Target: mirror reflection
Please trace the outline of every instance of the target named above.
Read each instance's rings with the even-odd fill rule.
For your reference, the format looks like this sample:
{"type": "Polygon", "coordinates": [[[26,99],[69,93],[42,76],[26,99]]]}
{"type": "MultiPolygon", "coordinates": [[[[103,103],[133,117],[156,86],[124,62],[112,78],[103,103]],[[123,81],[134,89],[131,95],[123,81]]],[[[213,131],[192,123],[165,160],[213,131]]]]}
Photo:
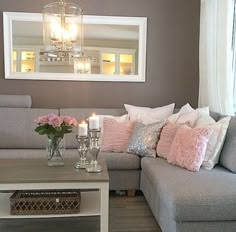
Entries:
{"type": "Polygon", "coordinates": [[[66,53],[62,55],[48,57],[44,52],[43,29],[42,14],[38,13],[8,12],[3,12],[4,46],[5,79],[12,79],[39,80],[63,80],[86,81],[104,81],[127,82],[145,82],[146,68],[146,46],[147,24],[147,18],[143,17],[95,16],[83,15],[83,22],[84,33],[83,37],[82,56],[72,55],[76,53],[66,53]],[[87,72],[80,72],[85,69],[87,72]],[[82,63],[80,59],[85,59],[82,63]]]}
{"type": "MultiPolygon", "coordinates": [[[[112,75],[116,74],[123,75],[138,75],[139,39],[139,25],[133,25],[91,24],[84,24],[84,55],[89,59],[90,65],[89,73],[94,74],[99,74],[112,75]]],[[[76,67],[76,62],[73,62],[74,57],[50,57],[44,55],[43,36],[43,29],[42,22],[20,21],[13,20],[12,23],[13,46],[12,63],[12,72],[31,73],[37,72],[48,73],[74,73],[78,67],[76,67]]]]}

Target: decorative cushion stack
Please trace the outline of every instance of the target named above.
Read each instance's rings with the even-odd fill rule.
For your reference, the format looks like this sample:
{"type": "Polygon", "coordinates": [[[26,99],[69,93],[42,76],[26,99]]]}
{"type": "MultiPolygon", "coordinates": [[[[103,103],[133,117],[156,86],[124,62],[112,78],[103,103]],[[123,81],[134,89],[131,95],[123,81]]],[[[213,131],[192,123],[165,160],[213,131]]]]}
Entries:
{"type": "Polygon", "coordinates": [[[166,106],[154,108],[131,106],[133,105],[125,105],[125,107],[128,112],[128,119],[126,115],[120,117],[110,118],[102,115],[103,119],[102,134],[101,151],[110,151],[117,152],[119,149],[119,152],[127,152],[136,154],[141,156],[145,156],[156,157],[156,145],[159,138],[160,133],[166,119],[173,114],[175,104],[171,104],[166,106]],[[131,138],[125,142],[125,139],[119,139],[118,137],[127,138],[131,138]],[[131,127],[130,123],[132,123],[133,127],[131,132],[131,127]]]}
{"type": "Polygon", "coordinates": [[[224,142],[228,126],[230,121],[230,117],[224,117],[217,122],[210,116],[208,107],[200,108],[195,110],[188,104],[183,106],[178,113],[173,114],[175,104],[154,108],[140,107],[124,104],[128,114],[120,117],[105,116],[101,115],[102,134],[101,149],[103,151],[126,152],[135,154],[141,156],[156,157],[156,155],[165,159],[170,163],[184,168],[191,171],[198,171],[201,167],[205,169],[210,170],[218,163],[220,155],[224,142]]]}
{"type": "Polygon", "coordinates": [[[180,109],[179,113],[172,115],[168,120],[161,134],[160,139],[157,145],[157,155],[161,157],[166,158],[168,162],[185,168],[192,171],[198,171],[200,167],[210,171],[218,162],[223,145],[230,119],[230,117],[223,118],[217,122],[209,116],[209,110],[207,107],[194,110],[188,103],[180,109]],[[196,112],[198,116],[196,119],[196,112]]]}

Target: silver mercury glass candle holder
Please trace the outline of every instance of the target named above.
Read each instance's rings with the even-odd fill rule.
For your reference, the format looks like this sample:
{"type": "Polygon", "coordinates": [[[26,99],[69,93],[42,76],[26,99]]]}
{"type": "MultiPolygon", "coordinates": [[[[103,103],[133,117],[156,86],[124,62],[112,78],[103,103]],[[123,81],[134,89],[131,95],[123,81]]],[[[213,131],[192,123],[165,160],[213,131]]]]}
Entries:
{"type": "Polygon", "coordinates": [[[75,168],[80,169],[85,169],[86,167],[89,163],[87,160],[87,156],[88,146],[89,140],[87,136],[78,136],[77,134],[76,138],[79,144],[78,150],[79,156],[79,161],[75,164],[75,168]]]}
{"type": "Polygon", "coordinates": [[[86,166],[86,171],[89,172],[101,172],[102,170],[102,168],[100,164],[99,166],[97,159],[100,149],[99,141],[100,135],[101,130],[99,129],[90,129],[89,132],[89,147],[88,149],[91,155],[91,160],[90,164],[86,166]]]}

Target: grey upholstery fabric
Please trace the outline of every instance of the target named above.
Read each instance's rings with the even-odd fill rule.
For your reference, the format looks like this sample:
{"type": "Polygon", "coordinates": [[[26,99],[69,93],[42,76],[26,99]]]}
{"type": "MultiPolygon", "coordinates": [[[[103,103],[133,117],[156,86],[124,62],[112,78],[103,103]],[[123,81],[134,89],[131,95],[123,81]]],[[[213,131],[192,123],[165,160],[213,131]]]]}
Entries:
{"type": "MultiPolygon", "coordinates": [[[[215,222],[209,221],[211,222],[178,222],[176,225],[176,232],[235,232],[236,230],[236,221],[213,221],[215,222]]],[[[173,232],[172,230],[171,232],[173,232]]]]}
{"type": "MultiPolygon", "coordinates": [[[[78,108],[74,109],[60,109],[59,111],[60,115],[66,116],[66,115],[75,117],[80,123],[82,120],[86,120],[88,117],[92,115],[92,113],[96,113],[98,115],[109,115],[120,116],[127,113],[125,110],[126,109],[111,109],[93,108],[78,108]]],[[[69,148],[76,148],[78,147],[78,143],[76,139],[76,135],[78,134],[78,129],[74,127],[73,132],[65,136],[66,142],[66,147],[69,148]]]]}
{"type": "Polygon", "coordinates": [[[220,159],[219,163],[224,167],[235,173],[236,173],[236,117],[234,116],[235,117],[231,117],[231,118],[227,132],[223,148],[221,152],[220,159]]]}
{"type": "Polygon", "coordinates": [[[169,208],[166,206],[167,202],[163,201],[161,198],[161,192],[157,189],[159,185],[158,182],[154,184],[145,174],[142,170],[141,172],[140,187],[153,213],[163,232],[175,232],[176,224],[175,220],[170,216],[169,208]]]}
{"type": "Polygon", "coordinates": [[[0,95],[0,107],[18,108],[30,108],[32,104],[32,101],[31,96],[25,95],[0,95]]]}
{"type": "Polygon", "coordinates": [[[41,148],[45,148],[47,141],[47,137],[39,135],[34,131],[36,124],[34,120],[39,116],[51,113],[58,114],[58,111],[54,109],[47,109],[15,108],[1,108],[0,113],[0,148],[9,148],[7,149],[16,148],[34,148],[32,149],[41,148]]]}
{"type": "Polygon", "coordinates": [[[110,178],[109,186],[110,190],[139,190],[140,188],[140,170],[109,170],[109,180],[110,178]]]}
{"type": "Polygon", "coordinates": [[[210,115],[215,121],[218,121],[220,119],[221,115],[220,113],[214,112],[212,112],[211,110],[210,115]]]}
{"type": "Polygon", "coordinates": [[[236,175],[221,167],[216,167],[212,170],[208,171],[201,169],[196,173],[168,164],[166,160],[159,158],[154,159],[148,158],[142,158],[141,163],[142,171],[153,186],[158,193],[161,203],[165,204],[170,217],[176,221],[213,221],[236,220],[236,175]]]}
{"type": "Polygon", "coordinates": [[[111,170],[139,170],[140,168],[140,157],[136,155],[132,154],[124,153],[117,153],[111,152],[109,153],[105,152],[101,152],[100,151],[99,156],[103,157],[106,161],[108,169],[111,170]]]}
{"type": "MultiPolygon", "coordinates": [[[[154,185],[142,170],[141,175],[140,188],[144,194],[147,201],[153,213],[161,228],[163,232],[223,232],[235,232],[236,225],[236,221],[229,221],[231,220],[223,221],[184,221],[175,221],[171,216],[168,206],[168,202],[164,201],[161,197],[163,193],[158,189],[159,184],[157,181],[154,185]]],[[[210,208],[204,214],[211,214],[210,208]]]]}

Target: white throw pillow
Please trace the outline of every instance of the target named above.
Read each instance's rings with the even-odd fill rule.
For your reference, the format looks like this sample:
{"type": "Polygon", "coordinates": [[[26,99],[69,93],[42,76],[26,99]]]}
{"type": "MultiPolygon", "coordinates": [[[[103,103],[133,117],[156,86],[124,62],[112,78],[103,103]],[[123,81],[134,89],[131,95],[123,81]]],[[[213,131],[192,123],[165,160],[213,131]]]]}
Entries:
{"type": "Polygon", "coordinates": [[[195,125],[197,121],[199,116],[199,112],[196,110],[193,111],[188,113],[182,114],[180,115],[176,121],[176,124],[185,124],[191,127],[195,127],[193,126],[195,125]]]}
{"type": "Polygon", "coordinates": [[[216,122],[209,116],[204,115],[205,122],[202,117],[202,121],[195,127],[208,127],[213,129],[213,132],[208,143],[203,163],[202,164],[202,168],[206,169],[207,170],[211,170],[218,162],[220,155],[224,142],[227,130],[231,117],[226,117],[216,122]],[[207,125],[207,122],[211,122],[209,123],[207,125]]]}
{"type": "MultiPolygon", "coordinates": [[[[185,105],[181,107],[180,112],[179,110],[180,115],[185,113],[189,113],[193,111],[194,111],[194,110],[188,102],[186,105],[185,103],[185,105]]],[[[203,107],[201,108],[197,108],[196,110],[200,113],[204,113],[208,115],[210,115],[209,108],[210,107],[203,107]]]]}
{"type": "MultiPolygon", "coordinates": [[[[205,115],[209,115],[209,107],[198,108],[195,110],[191,107],[189,103],[188,103],[181,107],[181,108],[179,112],[175,114],[174,114],[168,118],[168,121],[172,123],[176,123],[181,124],[188,122],[188,124],[192,127],[195,125],[199,124],[198,122],[206,121],[205,120],[205,115]],[[198,116],[196,119],[196,115],[198,116]]],[[[213,121],[209,122],[207,123],[213,123],[211,122],[213,121]]]]}
{"type": "Polygon", "coordinates": [[[203,112],[201,113],[200,113],[197,121],[195,127],[206,125],[213,123],[215,123],[215,120],[210,116],[208,116],[210,115],[203,112]]]}
{"type": "Polygon", "coordinates": [[[126,110],[127,110],[129,116],[129,120],[133,121],[137,121],[146,125],[153,123],[158,122],[165,120],[171,115],[173,114],[173,112],[175,104],[173,103],[162,107],[152,108],[144,107],[140,107],[126,104],[124,105],[126,110]]]}

